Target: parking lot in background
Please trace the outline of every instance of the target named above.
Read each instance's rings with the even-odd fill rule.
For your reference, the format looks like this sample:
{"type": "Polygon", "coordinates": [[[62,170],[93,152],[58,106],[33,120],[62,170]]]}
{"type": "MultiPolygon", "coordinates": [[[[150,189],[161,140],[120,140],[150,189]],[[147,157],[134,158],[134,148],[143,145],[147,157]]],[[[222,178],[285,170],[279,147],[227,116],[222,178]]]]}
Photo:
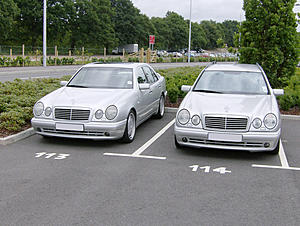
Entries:
{"type": "Polygon", "coordinates": [[[56,138],[46,139],[36,135],[10,145],[0,147],[0,217],[2,225],[147,225],[298,225],[300,221],[299,211],[300,205],[300,142],[299,138],[300,121],[282,120],[282,148],[280,156],[267,153],[252,153],[237,151],[183,148],[177,149],[174,143],[173,126],[175,113],[166,113],[163,119],[150,119],[139,127],[134,142],[129,144],[124,144],[117,141],[100,141],[56,138]]]}

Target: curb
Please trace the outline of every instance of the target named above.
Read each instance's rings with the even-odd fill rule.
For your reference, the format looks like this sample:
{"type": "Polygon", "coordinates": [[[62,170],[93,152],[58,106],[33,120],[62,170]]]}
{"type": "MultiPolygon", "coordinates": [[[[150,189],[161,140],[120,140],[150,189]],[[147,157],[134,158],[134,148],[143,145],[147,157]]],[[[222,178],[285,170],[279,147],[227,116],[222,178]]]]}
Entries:
{"type": "Polygon", "coordinates": [[[178,109],[179,108],[165,107],[165,112],[170,113],[176,113],[178,109]]]}
{"type": "Polygon", "coordinates": [[[33,129],[34,128],[30,128],[26,130],[19,133],[2,138],[0,138],[0,145],[5,145],[13,143],[28,137],[33,135],[35,133],[33,129]]]}

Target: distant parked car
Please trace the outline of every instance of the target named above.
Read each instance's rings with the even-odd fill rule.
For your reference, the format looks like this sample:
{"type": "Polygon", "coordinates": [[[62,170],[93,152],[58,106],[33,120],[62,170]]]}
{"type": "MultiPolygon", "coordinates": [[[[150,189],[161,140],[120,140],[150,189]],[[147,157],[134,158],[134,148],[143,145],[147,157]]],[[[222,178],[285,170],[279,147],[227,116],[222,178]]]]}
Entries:
{"type": "Polygon", "coordinates": [[[165,99],[167,94],[165,82],[164,78],[154,71],[152,67],[147,64],[140,63],[128,64],[100,64],[94,63],[83,66],[69,81],[61,82],[63,87],[47,95],[39,100],[35,105],[33,111],[35,116],[31,121],[33,127],[36,133],[46,137],[50,136],[76,138],[95,139],[123,139],[124,142],[132,142],[135,136],[136,127],[153,115],[159,118],[163,118],[165,99]]]}
{"type": "Polygon", "coordinates": [[[182,57],[183,56],[182,53],[177,52],[173,52],[172,55],[174,57],[182,57]]]}
{"type": "Polygon", "coordinates": [[[278,153],[280,144],[281,124],[280,114],[275,95],[283,95],[283,90],[276,89],[272,89],[263,70],[259,65],[239,64],[212,64],[204,69],[200,74],[193,86],[182,86],[182,91],[188,92],[181,104],[176,116],[175,133],[175,143],[177,147],[184,146],[226,149],[246,150],[254,152],[263,151],[269,151],[273,153],[278,153]]]}

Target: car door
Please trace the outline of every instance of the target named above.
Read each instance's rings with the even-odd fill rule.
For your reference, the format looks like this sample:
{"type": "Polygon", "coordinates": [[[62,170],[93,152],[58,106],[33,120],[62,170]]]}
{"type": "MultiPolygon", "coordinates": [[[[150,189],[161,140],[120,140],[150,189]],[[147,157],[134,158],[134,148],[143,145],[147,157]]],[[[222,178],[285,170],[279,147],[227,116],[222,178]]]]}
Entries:
{"type": "Polygon", "coordinates": [[[159,103],[159,99],[161,94],[160,90],[161,90],[159,86],[160,86],[160,82],[159,84],[158,79],[154,72],[148,67],[146,66],[144,66],[143,69],[145,73],[147,78],[150,82],[150,88],[152,92],[152,94],[151,98],[152,98],[151,102],[151,106],[152,112],[153,112],[157,111],[158,103],[159,103]]]}
{"type": "MultiPolygon", "coordinates": [[[[141,90],[139,88],[138,93],[137,113],[137,118],[138,122],[144,121],[146,119],[151,115],[152,111],[151,107],[152,101],[152,93],[151,89],[141,90]]],[[[149,83],[149,82],[141,66],[136,69],[136,77],[139,85],[140,84],[149,83]]]]}

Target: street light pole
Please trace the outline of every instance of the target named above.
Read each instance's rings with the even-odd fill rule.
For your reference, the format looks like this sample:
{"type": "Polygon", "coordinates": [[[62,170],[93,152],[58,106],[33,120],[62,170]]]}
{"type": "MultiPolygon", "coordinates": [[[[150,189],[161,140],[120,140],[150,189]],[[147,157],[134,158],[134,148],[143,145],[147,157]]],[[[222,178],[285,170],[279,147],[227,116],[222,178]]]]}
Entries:
{"type": "Polygon", "coordinates": [[[43,67],[46,67],[46,59],[47,55],[46,50],[47,52],[46,41],[46,0],[44,0],[43,16],[43,67]]]}
{"type": "Polygon", "coordinates": [[[188,54],[188,63],[190,63],[190,57],[191,53],[190,55],[191,47],[191,28],[192,22],[191,24],[192,9],[192,0],[190,0],[190,16],[189,31],[189,39],[188,54]]]}

